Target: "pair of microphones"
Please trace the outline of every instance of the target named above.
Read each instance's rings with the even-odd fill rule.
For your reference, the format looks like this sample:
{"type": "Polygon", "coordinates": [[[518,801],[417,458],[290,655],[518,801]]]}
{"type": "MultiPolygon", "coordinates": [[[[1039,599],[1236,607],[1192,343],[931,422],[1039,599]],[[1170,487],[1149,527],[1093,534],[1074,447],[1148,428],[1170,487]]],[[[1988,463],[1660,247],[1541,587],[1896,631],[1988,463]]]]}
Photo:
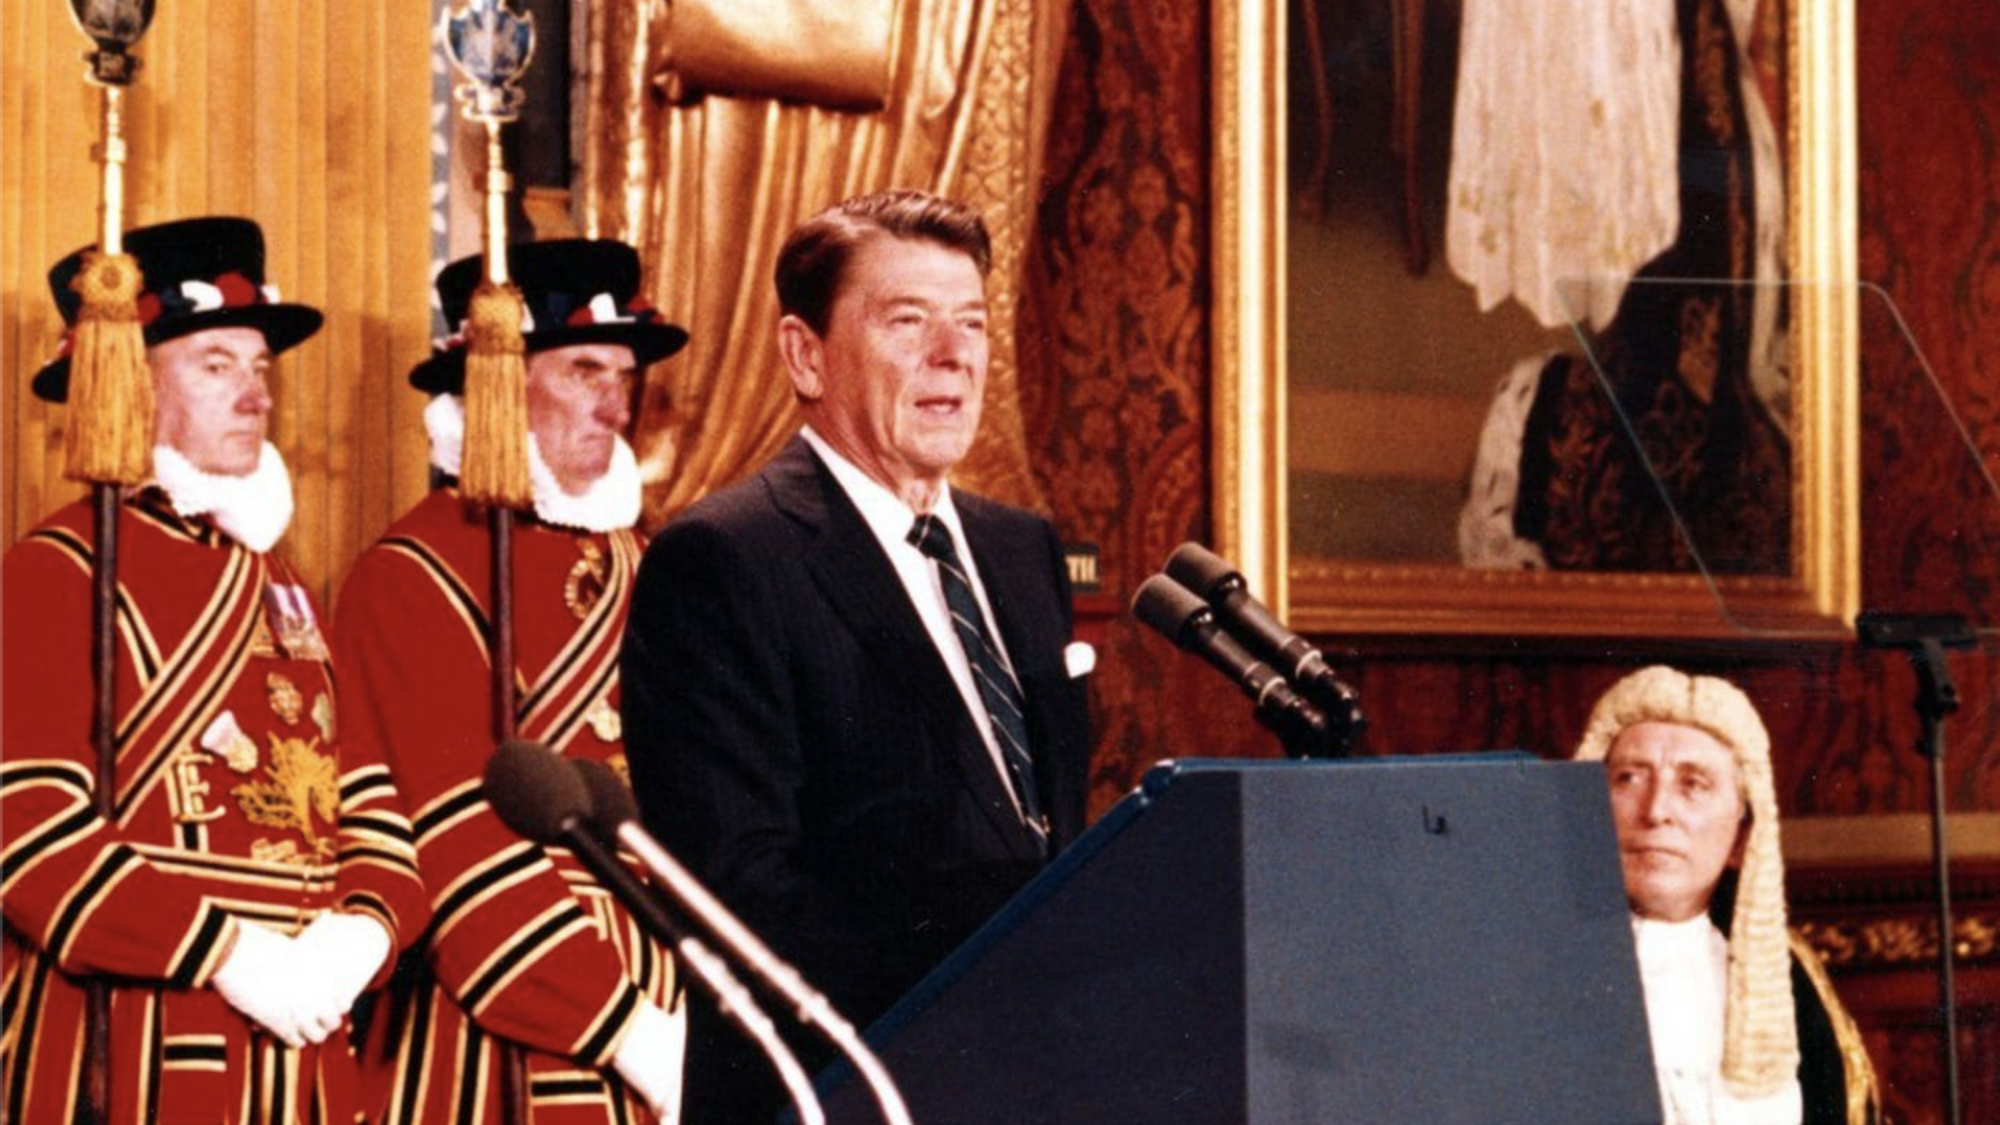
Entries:
{"type": "Polygon", "coordinates": [[[658,941],[675,949],[682,964],[715,999],[719,1010],[763,1050],[792,1098],[800,1125],[824,1125],[825,1114],[806,1071],[758,1003],[754,993],[696,931],[706,932],[767,990],[789,1006],[799,1023],[820,1031],[851,1063],[873,1092],[887,1125],[910,1125],[910,1116],[899,1090],[879,1059],[821,993],[811,987],[794,967],[777,956],[639,824],[636,804],[627,785],[601,762],[566,758],[531,740],[504,741],[488,760],[484,780],[485,797],[505,824],[530,841],[567,847],[658,941]],[[652,887],[641,881],[615,854],[621,844],[652,874],[652,887]]]}
{"type": "Polygon", "coordinates": [[[1249,592],[1245,577],[1226,561],[1198,543],[1188,542],[1175,549],[1161,573],[1148,578],[1136,592],[1132,606],[1134,616],[1181,648],[1201,656],[1239,685],[1254,702],[1256,721],[1276,733],[1288,752],[1297,757],[1341,757],[1353,752],[1366,725],[1357,693],[1337,676],[1318,648],[1291,630],[1249,592]]]}

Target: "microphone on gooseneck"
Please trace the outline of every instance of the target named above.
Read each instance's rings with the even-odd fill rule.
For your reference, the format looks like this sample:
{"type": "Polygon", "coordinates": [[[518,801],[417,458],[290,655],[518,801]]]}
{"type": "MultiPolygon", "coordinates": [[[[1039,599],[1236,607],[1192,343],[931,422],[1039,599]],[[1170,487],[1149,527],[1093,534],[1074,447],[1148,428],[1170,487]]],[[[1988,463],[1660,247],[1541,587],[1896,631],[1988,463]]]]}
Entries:
{"type": "Polygon", "coordinates": [[[1217,624],[1215,612],[1203,600],[1171,578],[1161,573],[1144,581],[1131,604],[1134,616],[1181,648],[1203,657],[1236,682],[1255,702],[1257,720],[1278,734],[1289,751],[1299,756],[1315,756],[1327,737],[1327,718],[1315,705],[1294,691],[1280,673],[1254,655],[1217,624]]]}
{"type": "Polygon", "coordinates": [[[796,968],[776,955],[638,823],[638,809],[629,788],[601,762],[577,759],[571,765],[589,795],[592,827],[602,840],[619,842],[639,858],[679,909],[705,927],[739,963],[749,968],[758,979],[795,1007],[799,1022],[817,1028],[849,1059],[872,1090],[887,1125],[911,1125],[911,1119],[900,1092],[880,1060],[824,996],[808,984],[796,968]]]}
{"type": "Polygon", "coordinates": [[[513,738],[500,744],[486,763],[483,792],[498,816],[510,829],[537,843],[567,847],[658,941],[673,946],[683,962],[717,999],[719,1008],[762,1048],[793,1098],[802,1125],[824,1125],[824,1113],[804,1069],[746,987],[735,978],[724,961],[676,922],[659,901],[594,833],[591,825],[592,797],[584,779],[566,759],[533,741],[513,738]]]}
{"type": "Polygon", "coordinates": [[[1256,654],[1276,665],[1296,689],[1305,694],[1328,716],[1336,753],[1345,753],[1368,725],[1360,707],[1358,694],[1336,674],[1317,647],[1287,627],[1249,591],[1246,578],[1229,563],[1197,542],[1186,542],[1175,550],[1166,562],[1165,573],[1214,608],[1223,626],[1256,654]]]}

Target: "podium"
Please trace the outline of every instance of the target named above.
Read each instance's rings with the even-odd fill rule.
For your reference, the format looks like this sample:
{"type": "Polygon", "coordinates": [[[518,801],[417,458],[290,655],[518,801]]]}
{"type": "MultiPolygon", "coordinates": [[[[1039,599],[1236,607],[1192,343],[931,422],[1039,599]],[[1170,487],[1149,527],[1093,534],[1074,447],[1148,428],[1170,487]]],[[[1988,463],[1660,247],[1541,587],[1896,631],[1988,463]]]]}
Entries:
{"type": "MultiPolygon", "coordinates": [[[[866,1033],[900,1085],[917,1125],[1252,1125],[1421,1122],[1425,1125],[1656,1125],[1662,1119],[1602,766],[1500,754],[1334,761],[1187,761],[1162,765],[866,1033]]],[[[881,1120],[865,1083],[832,1071],[821,1080],[829,1121],[850,1125],[881,1120]]]]}

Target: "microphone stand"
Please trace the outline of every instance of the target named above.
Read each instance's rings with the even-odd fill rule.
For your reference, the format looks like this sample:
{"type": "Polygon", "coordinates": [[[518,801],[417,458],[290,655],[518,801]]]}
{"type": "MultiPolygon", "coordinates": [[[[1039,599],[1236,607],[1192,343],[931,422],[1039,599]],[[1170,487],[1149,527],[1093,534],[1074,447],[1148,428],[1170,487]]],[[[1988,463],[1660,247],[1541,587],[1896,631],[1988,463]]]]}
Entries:
{"type": "Polygon", "coordinates": [[[900,1092],[881,1061],[823,995],[808,985],[794,967],[777,956],[659,844],[629,819],[617,824],[617,840],[639,858],[677,903],[719,939],[725,948],[795,1007],[801,1023],[817,1027],[852,1062],[871,1089],[888,1125],[913,1125],[900,1092]]]}
{"type": "Polygon", "coordinates": [[[805,1070],[747,988],[731,971],[725,961],[682,927],[659,905],[585,825],[572,820],[565,832],[565,843],[605,887],[624,892],[618,895],[639,920],[676,949],[681,958],[714,995],[722,1012],[732,1018],[763,1050],[778,1073],[798,1110],[800,1125],[825,1125],[824,1111],[805,1070]]]}
{"type": "Polygon", "coordinates": [[[1899,615],[1865,612],[1857,618],[1856,627],[1863,647],[1905,649],[1918,677],[1918,692],[1913,704],[1922,724],[1916,750],[1930,762],[1933,867],[1937,886],[1938,966],[1941,996],[1940,1010],[1944,1043],[1945,1123],[1959,1125],[1961,1105],[1956,1003],[1954,933],[1947,837],[1944,718],[1957,711],[1961,700],[1943,650],[1972,648],[1977,638],[1969,622],[1959,615],[1899,615]]]}

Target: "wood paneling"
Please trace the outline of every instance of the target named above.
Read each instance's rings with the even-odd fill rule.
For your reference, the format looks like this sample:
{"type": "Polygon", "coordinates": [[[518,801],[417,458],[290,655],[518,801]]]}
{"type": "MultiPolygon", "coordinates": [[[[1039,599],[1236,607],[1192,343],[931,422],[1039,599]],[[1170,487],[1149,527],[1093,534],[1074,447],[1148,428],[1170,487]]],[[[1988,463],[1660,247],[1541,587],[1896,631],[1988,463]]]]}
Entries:
{"type": "MultiPolygon", "coordinates": [[[[286,296],[324,309],[327,328],[279,363],[273,435],[294,474],[299,513],[283,546],[323,598],[361,548],[426,488],[419,399],[401,377],[428,349],[430,24],[427,4],[258,3],[253,0],[175,0],[164,4],[137,53],[144,65],[128,97],[128,228],[198,214],[243,214],[261,222],[268,240],[268,274],[286,296]]],[[[96,237],[97,94],[82,80],[85,39],[74,27],[63,0],[13,0],[0,13],[0,363],[6,371],[0,527],[9,543],[82,489],[62,478],[61,430],[66,412],[33,399],[27,381],[56,346],[62,327],[46,289],[45,270],[61,256],[96,237]]]]}

